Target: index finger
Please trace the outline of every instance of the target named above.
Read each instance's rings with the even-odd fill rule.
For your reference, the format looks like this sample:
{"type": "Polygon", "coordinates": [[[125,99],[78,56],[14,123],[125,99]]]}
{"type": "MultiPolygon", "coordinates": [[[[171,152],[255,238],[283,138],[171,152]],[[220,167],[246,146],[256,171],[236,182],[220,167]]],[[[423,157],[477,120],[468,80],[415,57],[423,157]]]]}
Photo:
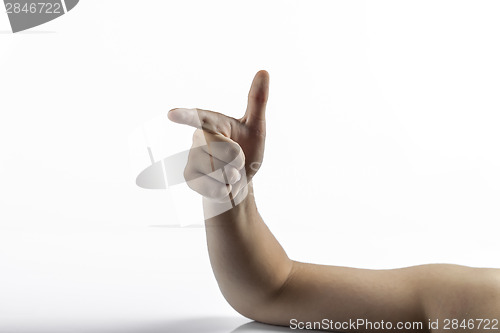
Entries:
{"type": "Polygon", "coordinates": [[[227,136],[230,136],[230,123],[233,119],[222,114],[216,112],[194,108],[196,109],[176,108],[169,111],[168,118],[172,121],[181,124],[183,124],[214,133],[221,133],[227,136]]]}

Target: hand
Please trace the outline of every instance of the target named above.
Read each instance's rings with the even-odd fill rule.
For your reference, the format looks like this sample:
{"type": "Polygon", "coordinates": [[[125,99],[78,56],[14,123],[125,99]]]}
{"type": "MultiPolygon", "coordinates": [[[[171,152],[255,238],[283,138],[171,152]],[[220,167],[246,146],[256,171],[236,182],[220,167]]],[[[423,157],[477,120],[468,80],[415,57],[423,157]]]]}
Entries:
{"type": "Polygon", "coordinates": [[[248,97],[248,103],[245,115],[240,120],[216,112],[198,109],[173,109],[168,114],[169,119],[177,123],[184,124],[197,128],[193,136],[193,143],[184,173],[188,185],[194,190],[206,198],[219,202],[232,201],[234,206],[233,198],[245,188],[259,169],[263,160],[266,131],[265,113],[269,90],[269,74],[265,71],[259,71],[253,80],[248,97]]]}

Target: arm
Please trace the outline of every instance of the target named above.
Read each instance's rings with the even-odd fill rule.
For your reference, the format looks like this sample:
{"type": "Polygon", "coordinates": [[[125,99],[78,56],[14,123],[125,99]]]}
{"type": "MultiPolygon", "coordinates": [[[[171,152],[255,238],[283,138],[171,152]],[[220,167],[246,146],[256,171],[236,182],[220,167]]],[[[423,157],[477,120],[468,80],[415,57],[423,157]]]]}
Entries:
{"type": "Polygon", "coordinates": [[[380,271],[308,264],[291,261],[271,233],[258,213],[253,196],[250,192],[246,199],[232,209],[220,215],[206,220],[208,247],[213,270],[222,292],[228,302],[239,312],[245,316],[266,323],[288,326],[293,318],[299,321],[320,321],[325,318],[337,321],[347,321],[360,318],[372,321],[424,321],[422,302],[417,293],[417,280],[415,276],[421,274],[422,267],[380,271]]]}
{"type": "MultiPolygon", "coordinates": [[[[321,321],[325,318],[339,322],[361,319],[372,322],[389,321],[395,325],[399,322],[412,324],[413,329],[403,330],[407,332],[428,332],[428,322],[439,320],[439,328],[444,329],[445,319],[500,319],[500,275],[498,269],[483,269],[441,264],[427,265],[388,270],[372,270],[309,264],[290,260],[265,224],[257,210],[251,184],[250,194],[239,205],[221,215],[205,220],[210,260],[220,288],[227,301],[242,315],[261,322],[278,325],[289,326],[292,318],[304,322],[321,321]]],[[[214,204],[206,199],[205,206],[214,204]]],[[[469,329],[476,332],[491,331],[469,329]]]]}
{"type": "MultiPolygon", "coordinates": [[[[208,248],[212,267],[220,288],[227,301],[239,312],[247,317],[265,321],[262,315],[281,290],[291,273],[293,263],[265,224],[257,210],[253,195],[253,186],[249,183],[249,193],[241,203],[232,209],[215,217],[206,220],[206,229],[208,248]]],[[[205,208],[213,203],[205,200],[204,204],[205,208]]]]}
{"type": "MultiPolygon", "coordinates": [[[[259,215],[254,198],[252,180],[263,160],[265,136],[265,109],[267,101],[269,80],[267,72],[258,72],[250,90],[247,110],[243,118],[235,119],[215,112],[200,110],[174,109],[169,114],[170,120],[196,127],[193,143],[185,173],[189,187],[203,195],[207,237],[210,259],[216,279],[225,298],[242,315],[265,323],[289,326],[291,318],[305,322],[320,321],[326,318],[338,322],[361,319],[372,322],[411,323],[421,322],[423,326],[404,330],[417,332],[428,331],[428,320],[500,318],[500,277],[498,269],[478,269],[453,265],[427,265],[388,270],[373,270],[309,264],[290,260],[259,215]]],[[[370,330],[360,327],[359,331],[370,330]]],[[[348,328],[342,331],[352,331],[348,328]]]]}

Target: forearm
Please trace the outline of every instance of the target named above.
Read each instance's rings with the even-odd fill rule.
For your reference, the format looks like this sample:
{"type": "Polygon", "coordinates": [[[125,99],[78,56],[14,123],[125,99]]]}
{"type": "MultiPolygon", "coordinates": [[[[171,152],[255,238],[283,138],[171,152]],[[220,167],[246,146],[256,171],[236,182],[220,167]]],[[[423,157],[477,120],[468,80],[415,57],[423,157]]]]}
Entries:
{"type": "MultiPolygon", "coordinates": [[[[256,320],[259,316],[258,311],[262,311],[271,302],[286,280],[292,268],[292,262],[263,221],[257,209],[253,193],[253,187],[250,182],[248,194],[240,203],[230,210],[206,220],[206,231],[209,254],[212,267],[219,286],[226,299],[239,313],[256,320]]],[[[204,209],[209,210],[213,204],[206,200],[204,200],[204,209]]]]}

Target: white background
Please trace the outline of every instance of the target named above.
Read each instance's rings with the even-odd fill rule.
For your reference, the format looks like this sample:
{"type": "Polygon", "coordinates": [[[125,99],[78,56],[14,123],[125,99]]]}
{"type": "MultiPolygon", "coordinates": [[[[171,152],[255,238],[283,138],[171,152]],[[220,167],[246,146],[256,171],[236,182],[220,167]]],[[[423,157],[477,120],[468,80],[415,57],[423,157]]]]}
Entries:
{"type": "MultiPolygon", "coordinates": [[[[24,33],[11,34],[6,14],[0,15],[0,332],[230,332],[248,321],[229,308],[219,291],[208,261],[203,228],[181,228],[174,225],[201,224],[201,200],[181,185],[168,191],[147,191],[135,186],[135,175],[150,162],[147,156],[130,152],[141,145],[130,138],[135,129],[152,119],[161,119],[173,107],[201,107],[240,117],[245,110],[247,90],[256,71],[266,68],[271,76],[271,93],[268,105],[268,139],[264,165],[254,181],[259,210],[291,258],[302,261],[368,268],[390,268],[429,263],[452,263],[475,266],[498,267],[500,180],[499,166],[500,84],[500,4],[496,1],[313,1],[83,1],[65,16],[24,33]]],[[[169,150],[189,149],[191,129],[167,123],[163,133],[169,150]]]]}

